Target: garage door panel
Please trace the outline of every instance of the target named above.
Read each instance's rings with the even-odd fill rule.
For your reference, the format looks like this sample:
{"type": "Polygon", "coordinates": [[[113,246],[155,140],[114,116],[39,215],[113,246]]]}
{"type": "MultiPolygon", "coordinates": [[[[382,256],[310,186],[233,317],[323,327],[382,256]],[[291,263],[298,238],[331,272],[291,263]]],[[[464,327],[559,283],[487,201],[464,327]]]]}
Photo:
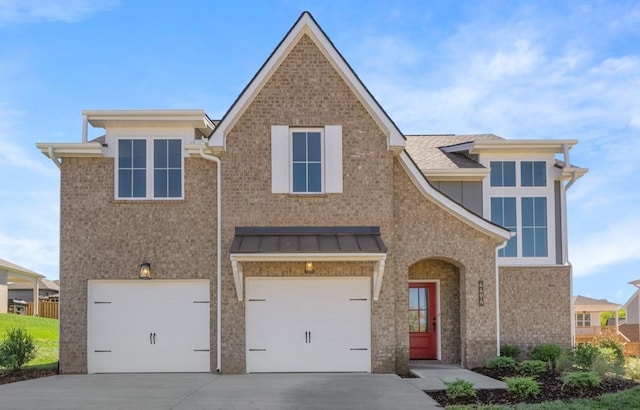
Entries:
{"type": "Polygon", "coordinates": [[[246,310],[247,372],[370,371],[370,278],[360,277],[341,277],[337,278],[246,278],[246,310]]]}
{"type": "Polygon", "coordinates": [[[209,287],[208,281],[90,281],[88,291],[88,362],[89,372],[191,372],[210,371],[209,287]]]}

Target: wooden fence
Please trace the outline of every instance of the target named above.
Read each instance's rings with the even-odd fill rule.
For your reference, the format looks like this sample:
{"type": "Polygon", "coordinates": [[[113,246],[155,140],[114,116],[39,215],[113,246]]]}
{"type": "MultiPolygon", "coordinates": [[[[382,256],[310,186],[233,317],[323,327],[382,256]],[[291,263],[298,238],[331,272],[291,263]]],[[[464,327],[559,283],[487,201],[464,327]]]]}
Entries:
{"type": "MultiPolygon", "coordinates": [[[[51,301],[39,301],[38,312],[38,316],[40,317],[58,319],[59,317],[59,303],[51,301]]],[[[33,315],[33,302],[27,302],[26,315],[33,315]]]]}

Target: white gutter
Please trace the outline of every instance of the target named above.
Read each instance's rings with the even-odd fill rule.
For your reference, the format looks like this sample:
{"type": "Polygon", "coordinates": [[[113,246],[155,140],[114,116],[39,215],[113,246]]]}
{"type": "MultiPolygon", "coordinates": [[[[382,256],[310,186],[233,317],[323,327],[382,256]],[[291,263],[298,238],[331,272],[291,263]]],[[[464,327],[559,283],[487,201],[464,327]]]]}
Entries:
{"type": "Polygon", "coordinates": [[[496,261],[495,262],[495,271],[496,293],[496,344],[497,352],[496,356],[500,356],[500,347],[501,343],[500,336],[500,304],[499,289],[500,291],[499,282],[499,272],[498,257],[499,250],[504,249],[508,243],[508,239],[501,244],[496,247],[495,254],[496,261]]]}
{"type": "Polygon", "coordinates": [[[86,113],[83,113],[82,118],[83,116],[82,129],[82,143],[87,143],[88,141],[88,117],[86,113]]]}
{"type": "Polygon", "coordinates": [[[55,155],[54,148],[51,146],[49,146],[48,149],[48,155],[47,155],[56,165],[60,170],[61,168],[61,164],[60,162],[55,155]]]}
{"type": "Polygon", "coordinates": [[[216,280],[216,349],[216,361],[217,365],[216,370],[219,374],[221,371],[221,296],[221,262],[222,264],[221,249],[222,246],[221,241],[221,162],[219,158],[213,155],[207,154],[204,151],[204,145],[200,147],[200,156],[204,159],[215,162],[217,167],[216,171],[217,177],[216,185],[217,191],[217,241],[216,280]]]}

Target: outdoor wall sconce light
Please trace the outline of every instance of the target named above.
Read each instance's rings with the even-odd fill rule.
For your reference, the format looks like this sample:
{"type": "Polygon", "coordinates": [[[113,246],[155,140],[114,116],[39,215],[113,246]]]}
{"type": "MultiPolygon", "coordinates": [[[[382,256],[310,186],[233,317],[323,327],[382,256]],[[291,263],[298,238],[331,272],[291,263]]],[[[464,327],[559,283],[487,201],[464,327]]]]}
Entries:
{"type": "Polygon", "coordinates": [[[312,274],[314,273],[314,269],[313,262],[306,262],[305,265],[305,271],[304,269],[305,274],[312,274]]]}
{"type": "Polygon", "coordinates": [[[140,266],[139,278],[141,279],[145,279],[146,280],[151,279],[152,272],[151,269],[151,264],[148,262],[144,261],[140,266]]]}

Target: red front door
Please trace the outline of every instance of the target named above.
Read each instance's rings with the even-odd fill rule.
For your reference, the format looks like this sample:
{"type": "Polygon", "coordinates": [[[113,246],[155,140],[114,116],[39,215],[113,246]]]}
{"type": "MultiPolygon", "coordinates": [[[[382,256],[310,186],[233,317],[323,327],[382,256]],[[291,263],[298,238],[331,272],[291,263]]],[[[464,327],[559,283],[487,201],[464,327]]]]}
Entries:
{"type": "Polygon", "coordinates": [[[410,341],[410,359],[437,359],[437,329],[436,306],[436,283],[409,283],[409,319],[410,341]]]}

